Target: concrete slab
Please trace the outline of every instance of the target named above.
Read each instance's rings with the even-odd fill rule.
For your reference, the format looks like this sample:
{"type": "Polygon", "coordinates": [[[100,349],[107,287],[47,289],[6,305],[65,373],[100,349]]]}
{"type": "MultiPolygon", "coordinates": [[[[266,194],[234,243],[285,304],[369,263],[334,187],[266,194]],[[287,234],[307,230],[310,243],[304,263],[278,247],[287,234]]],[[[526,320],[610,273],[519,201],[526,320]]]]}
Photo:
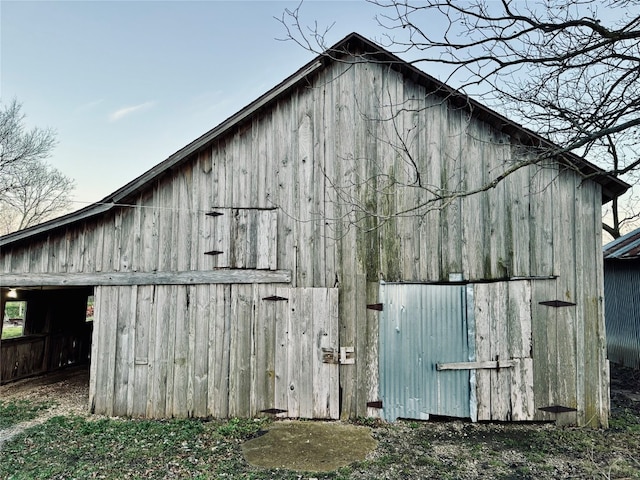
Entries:
{"type": "Polygon", "coordinates": [[[271,425],[266,434],[245,442],[242,447],[245,458],[251,465],[263,468],[283,468],[296,471],[315,472],[328,472],[364,459],[368,453],[376,448],[378,442],[372,437],[370,428],[335,422],[299,421],[281,421],[271,425]]]}

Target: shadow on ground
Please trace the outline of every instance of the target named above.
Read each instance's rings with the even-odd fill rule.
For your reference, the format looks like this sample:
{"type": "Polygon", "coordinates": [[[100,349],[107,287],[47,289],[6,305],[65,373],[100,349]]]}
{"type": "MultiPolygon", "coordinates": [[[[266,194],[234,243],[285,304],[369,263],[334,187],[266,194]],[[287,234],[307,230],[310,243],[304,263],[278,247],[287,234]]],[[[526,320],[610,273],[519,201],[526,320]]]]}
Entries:
{"type": "Polygon", "coordinates": [[[283,468],[297,471],[318,472],[332,471],[357,461],[364,460],[367,454],[376,448],[378,442],[372,438],[370,428],[334,422],[291,421],[273,423],[265,434],[244,443],[242,449],[246,460],[253,466],[265,468],[283,468]]]}

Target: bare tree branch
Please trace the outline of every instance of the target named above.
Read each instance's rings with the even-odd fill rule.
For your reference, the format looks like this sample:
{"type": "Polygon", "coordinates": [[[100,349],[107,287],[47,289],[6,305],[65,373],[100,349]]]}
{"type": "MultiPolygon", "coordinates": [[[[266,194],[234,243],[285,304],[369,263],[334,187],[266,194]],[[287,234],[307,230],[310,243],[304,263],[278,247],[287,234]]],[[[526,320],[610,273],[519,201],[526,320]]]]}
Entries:
{"type": "MultiPolygon", "coordinates": [[[[541,160],[571,152],[585,156],[609,173],[637,185],[640,166],[640,37],[640,0],[552,0],[541,2],[470,0],[366,0],[380,8],[377,21],[384,31],[381,43],[393,53],[409,55],[411,64],[439,64],[450,68],[442,81],[463,92],[471,94],[561,147],[540,156],[541,160]],[[614,159],[611,144],[616,146],[614,159]]],[[[305,27],[300,20],[301,4],[294,10],[285,12],[280,20],[285,27],[286,37],[312,52],[328,55],[325,38],[330,28],[305,27]]],[[[622,215],[618,211],[607,231],[620,235],[623,218],[638,218],[634,215],[622,215]]],[[[617,200],[612,207],[616,210],[627,208],[617,200]]],[[[403,150],[402,140],[397,145],[403,150]]]]}
{"type": "Polygon", "coordinates": [[[0,108],[0,228],[3,234],[28,227],[44,221],[64,212],[70,205],[69,196],[74,186],[74,182],[59,171],[45,162],[57,142],[54,130],[34,128],[28,131],[24,125],[25,116],[21,111],[21,105],[14,99],[9,105],[0,108]]]}

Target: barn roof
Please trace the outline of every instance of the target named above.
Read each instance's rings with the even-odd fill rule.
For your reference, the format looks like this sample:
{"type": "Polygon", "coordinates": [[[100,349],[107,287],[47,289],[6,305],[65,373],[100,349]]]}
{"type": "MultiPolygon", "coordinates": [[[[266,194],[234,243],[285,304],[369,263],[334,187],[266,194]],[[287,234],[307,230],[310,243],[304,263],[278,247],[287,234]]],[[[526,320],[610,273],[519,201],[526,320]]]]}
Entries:
{"type": "MultiPolygon", "coordinates": [[[[448,98],[456,107],[470,109],[472,113],[495,128],[525,144],[546,147],[554,147],[549,141],[452,88],[358,34],[353,32],[257,99],[215,127],[170,156],[165,160],[100,201],[79,210],[38,225],[0,237],[0,247],[102,214],[128,201],[159,177],[166,174],[188,160],[195,153],[206,147],[219,138],[283,96],[296,87],[307,83],[307,78],[329,63],[337,61],[342,57],[356,53],[363,62],[377,62],[389,65],[415,81],[448,98]]],[[[609,201],[625,192],[629,185],[582,158],[571,153],[563,153],[563,157],[567,163],[602,186],[603,202],[609,201]]]]}
{"type": "Polygon", "coordinates": [[[640,259],[640,228],[639,228],[609,243],[603,247],[604,258],[607,260],[610,259],[640,259]]]}

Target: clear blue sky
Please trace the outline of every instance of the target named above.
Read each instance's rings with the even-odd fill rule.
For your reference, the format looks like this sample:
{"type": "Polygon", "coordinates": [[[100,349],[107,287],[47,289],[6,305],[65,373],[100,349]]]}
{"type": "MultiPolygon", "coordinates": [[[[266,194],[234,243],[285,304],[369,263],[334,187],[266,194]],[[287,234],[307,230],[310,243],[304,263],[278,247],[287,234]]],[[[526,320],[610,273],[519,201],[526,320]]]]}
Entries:
{"type": "MultiPolygon", "coordinates": [[[[294,43],[278,41],[284,36],[284,29],[273,17],[280,17],[286,8],[295,9],[299,2],[253,1],[59,1],[35,2],[3,0],[0,4],[0,99],[6,103],[15,98],[22,103],[28,126],[51,127],[57,131],[59,143],[50,159],[52,164],[77,181],[75,208],[101,199],[163,160],[246,105],[312,59],[313,55],[294,43]]],[[[328,37],[330,45],[354,30],[372,39],[379,38],[382,32],[374,19],[376,8],[363,1],[307,1],[301,8],[304,22],[326,25],[336,22],[328,37]]]]}

